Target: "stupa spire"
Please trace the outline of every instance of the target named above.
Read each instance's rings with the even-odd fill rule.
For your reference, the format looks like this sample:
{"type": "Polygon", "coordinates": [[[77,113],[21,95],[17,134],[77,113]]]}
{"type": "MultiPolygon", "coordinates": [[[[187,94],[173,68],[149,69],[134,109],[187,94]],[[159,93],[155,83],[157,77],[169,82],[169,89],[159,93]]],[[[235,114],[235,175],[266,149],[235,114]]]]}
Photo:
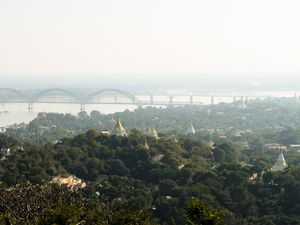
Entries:
{"type": "Polygon", "coordinates": [[[277,160],[271,169],[271,171],[283,171],[284,169],[288,167],[288,166],[285,160],[284,156],[282,152],[281,151],[277,159],[277,160]]]}
{"type": "Polygon", "coordinates": [[[115,130],[117,136],[127,136],[127,133],[120,120],[119,118],[116,123],[115,130]]]}
{"type": "Polygon", "coordinates": [[[155,139],[159,139],[158,135],[154,127],[153,127],[151,128],[150,128],[148,132],[150,136],[154,137],[155,139]]]}
{"type": "Polygon", "coordinates": [[[186,130],[186,134],[193,134],[193,136],[196,132],[194,128],[192,123],[190,123],[190,125],[188,129],[186,130]]]}

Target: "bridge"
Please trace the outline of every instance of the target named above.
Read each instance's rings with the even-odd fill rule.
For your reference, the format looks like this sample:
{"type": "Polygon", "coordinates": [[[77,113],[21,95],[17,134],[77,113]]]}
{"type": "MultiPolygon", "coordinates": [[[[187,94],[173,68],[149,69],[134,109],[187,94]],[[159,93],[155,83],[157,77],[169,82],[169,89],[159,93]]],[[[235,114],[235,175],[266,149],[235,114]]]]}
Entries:
{"type": "MultiPolygon", "coordinates": [[[[83,94],[73,92],[66,89],[54,88],[37,91],[32,94],[27,94],[30,92],[11,88],[0,88],[0,103],[4,104],[7,103],[28,103],[28,111],[32,111],[34,103],[50,103],[73,104],[80,104],[80,110],[84,111],[87,104],[121,104],[126,105],[149,106],[165,106],[188,105],[203,105],[203,98],[209,98],[210,104],[214,104],[216,98],[231,98],[233,102],[239,100],[246,101],[250,98],[258,98],[257,96],[251,96],[232,94],[215,94],[207,93],[189,94],[171,93],[165,92],[157,93],[138,93],[134,94],[127,91],[116,89],[104,89],[95,91],[84,95],[83,94]]],[[[271,96],[260,96],[259,98],[270,97],[271,96]]]]}

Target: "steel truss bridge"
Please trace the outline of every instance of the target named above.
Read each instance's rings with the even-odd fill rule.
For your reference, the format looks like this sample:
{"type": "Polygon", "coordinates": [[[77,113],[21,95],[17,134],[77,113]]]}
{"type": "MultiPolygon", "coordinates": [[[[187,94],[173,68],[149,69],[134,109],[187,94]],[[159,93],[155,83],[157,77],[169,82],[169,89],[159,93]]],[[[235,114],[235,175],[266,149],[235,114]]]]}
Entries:
{"type": "Polygon", "coordinates": [[[73,104],[79,104],[82,111],[85,110],[85,105],[90,104],[116,104],[145,106],[147,105],[151,106],[159,105],[163,106],[190,105],[203,105],[203,96],[209,99],[211,104],[214,104],[216,98],[232,98],[232,101],[240,100],[241,101],[246,101],[250,98],[260,98],[271,97],[269,96],[252,96],[229,94],[212,94],[208,93],[198,94],[181,94],[159,93],[154,93],[134,94],[126,91],[115,89],[104,89],[93,92],[83,96],[80,94],[69,91],[69,90],[57,88],[41,90],[31,95],[27,95],[28,91],[23,91],[11,88],[0,88],[0,103],[4,104],[7,103],[28,103],[28,110],[32,112],[34,103],[50,103],[73,104]]]}

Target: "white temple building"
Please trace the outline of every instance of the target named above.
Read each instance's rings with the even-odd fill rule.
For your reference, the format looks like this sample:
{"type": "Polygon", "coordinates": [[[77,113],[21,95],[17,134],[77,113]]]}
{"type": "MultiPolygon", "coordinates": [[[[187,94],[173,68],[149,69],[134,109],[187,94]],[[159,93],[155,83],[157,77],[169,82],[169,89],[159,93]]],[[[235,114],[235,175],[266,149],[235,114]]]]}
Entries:
{"type": "Polygon", "coordinates": [[[192,124],[193,123],[191,123],[189,128],[187,129],[185,133],[188,134],[192,134],[193,136],[196,132],[192,124]]]}
{"type": "Polygon", "coordinates": [[[77,191],[79,189],[86,187],[86,182],[85,182],[78,178],[72,175],[71,176],[65,177],[57,176],[53,178],[50,182],[51,183],[55,183],[61,186],[65,186],[71,190],[72,191],[77,191]]]}
{"type": "Polygon", "coordinates": [[[123,136],[128,136],[128,135],[119,118],[118,120],[115,127],[115,132],[117,136],[121,136],[125,137],[123,136]]]}
{"type": "Polygon", "coordinates": [[[282,152],[279,155],[277,160],[271,169],[271,171],[275,171],[274,172],[278,171],[282,171],[288,167],[287,163],[286,162],[282,152]]]}

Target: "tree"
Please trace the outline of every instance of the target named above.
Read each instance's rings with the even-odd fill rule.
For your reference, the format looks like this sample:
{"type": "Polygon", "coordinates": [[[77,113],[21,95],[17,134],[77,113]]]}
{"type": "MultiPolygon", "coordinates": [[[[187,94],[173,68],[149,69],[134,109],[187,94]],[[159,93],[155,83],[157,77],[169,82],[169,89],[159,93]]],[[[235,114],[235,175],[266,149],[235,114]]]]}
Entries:
{"type": "Polygon", "coordinates": [[[166,180],[162,180],[159,185],[160,195],[167,196],[169,195],[174,196],[175,192],[175,190],[177,187],[178,186],[176,182],[170,179],[164,179],[166,180]]]}
{"type": "Polygon", "coordinates": [[[214,210],[207,206],[205,203],[198,199],[194,199],[186,203],[186,210],[188,218],[188,224],[193,225],[224,225],[223,220],[223,215],[222,211],[218,210],[214,210]]]}

